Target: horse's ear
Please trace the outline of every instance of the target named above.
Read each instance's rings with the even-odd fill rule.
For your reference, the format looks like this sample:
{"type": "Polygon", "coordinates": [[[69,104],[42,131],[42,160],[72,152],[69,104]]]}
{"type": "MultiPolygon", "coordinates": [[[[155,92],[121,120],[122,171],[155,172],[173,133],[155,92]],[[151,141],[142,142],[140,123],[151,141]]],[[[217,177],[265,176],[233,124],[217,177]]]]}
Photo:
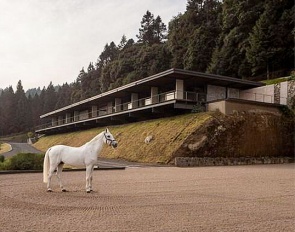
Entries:
{"type": "Polygon", "coordinates": [[[108,133],[108,128],[106,128],[105,132],[108,133]]]}

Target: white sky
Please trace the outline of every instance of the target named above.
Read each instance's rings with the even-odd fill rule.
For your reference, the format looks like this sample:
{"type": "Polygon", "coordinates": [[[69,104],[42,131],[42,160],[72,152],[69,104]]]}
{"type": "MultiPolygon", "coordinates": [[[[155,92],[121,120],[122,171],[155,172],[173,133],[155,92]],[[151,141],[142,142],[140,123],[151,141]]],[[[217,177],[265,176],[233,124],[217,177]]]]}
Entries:
{"type": "Polygon", "coordinates": [[[149,10],[155,17],[159,15],[167,26],[172,18],[185,11],[187,0],[0,0],[0,89],[12,86],[15,91],[17,83],[20,79],[25,90],[30,88],[47,87],[51,80],[54,85],[74,82],[83,66],[86,70],[90,62],[96,62],[106,43],[113,41],[118,45],[124,33],[128,39],[133,38],[135,42],[143,15],[149,10]]]}

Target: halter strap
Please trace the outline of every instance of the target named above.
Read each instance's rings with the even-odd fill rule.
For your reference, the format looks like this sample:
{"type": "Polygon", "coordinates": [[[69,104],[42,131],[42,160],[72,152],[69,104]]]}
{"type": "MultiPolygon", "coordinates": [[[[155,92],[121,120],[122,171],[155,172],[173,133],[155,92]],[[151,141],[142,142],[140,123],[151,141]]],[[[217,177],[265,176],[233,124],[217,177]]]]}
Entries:
{"type": "Polygon", "coordinates": [[[113,139],[107,138],[105,131],[104,133],[104,136],[106,140],[107,141],[105,142],[110,141],[109,145],[111,146],[111,144],[115,141],[117,141],[115,139],[111,140],[113,139]]]}

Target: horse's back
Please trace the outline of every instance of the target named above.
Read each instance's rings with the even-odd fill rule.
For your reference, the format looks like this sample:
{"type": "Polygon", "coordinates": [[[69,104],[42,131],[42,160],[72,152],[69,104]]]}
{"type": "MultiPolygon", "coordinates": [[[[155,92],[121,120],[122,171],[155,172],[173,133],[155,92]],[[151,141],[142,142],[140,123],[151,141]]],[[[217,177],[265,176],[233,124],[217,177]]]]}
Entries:
{"type": "Polygon", "coordinates": [[[56,145],[52,147],[51,147],[49,151],[49,156],[51,160],[55,160],[56,163],[58,163],[62,162],[66,164],[74,165],[75,166],[84,164],[84,160],[82,148],[80,147],[72,147],[64,145],[56,145]]]}

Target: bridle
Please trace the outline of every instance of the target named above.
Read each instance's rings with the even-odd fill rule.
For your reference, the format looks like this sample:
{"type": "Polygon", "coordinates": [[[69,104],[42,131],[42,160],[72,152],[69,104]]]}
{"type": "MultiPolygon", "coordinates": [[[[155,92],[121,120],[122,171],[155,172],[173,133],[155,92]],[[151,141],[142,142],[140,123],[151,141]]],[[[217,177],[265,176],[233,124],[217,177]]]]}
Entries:
{"type": "Polygon", "coordinates": [[[110,147],[114,141],[115,142],[117,141],[115,139],[111,139],[106,136],[106,133],[104,133],[104,136],[106,140],[106,142],[110,147]],[[109,140],[110,143],[108,143],[109,140]]]}

